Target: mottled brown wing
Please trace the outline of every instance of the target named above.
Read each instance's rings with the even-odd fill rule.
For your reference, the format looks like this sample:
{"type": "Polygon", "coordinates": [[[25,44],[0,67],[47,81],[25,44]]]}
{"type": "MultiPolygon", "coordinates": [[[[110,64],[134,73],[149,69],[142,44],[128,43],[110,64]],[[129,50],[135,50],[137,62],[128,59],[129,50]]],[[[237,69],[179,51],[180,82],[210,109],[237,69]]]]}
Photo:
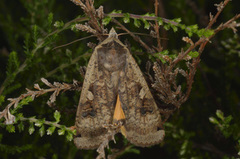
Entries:
{"type": "Polygon", "coordinates": [[[76,116],[76,121],[75,125],[76,125],[77,134],[74,140],[75,145],[80,149],[94,149],[98,147],[103,142],[105,134],[108,132],[104,126],[105,125],[113,124],[112,123],[113,114],[114,110],[114,106],[116,101],[116,91],[112,86],[112,80],[109,73],[102,69],[101,65],[103,64],[105,59],[101,59],[105,54],[104,50],[101,51],[102,47],[100,44],[95,50],[90,59],[85,76],[79,103],[76,116]]]}
{"type": "Polygon", "coordinates": [[[143,147],[148,146],[154,145],[161,142],[163,139],[165,134],[165,130],[161,130],[161,117],[159,111],[142,73],[134,59],[126,47],[118,40],[115,40],[122,44],[125,49],[126,55],[126,63],[124,72],[120,73],[119,84],[119,96],[122,108],[126,117],[124,126],[126,131],[125,132],[126,137],[129,141],[135,145],[143,147]]]}
{"type": "MultiPolygon", "coordinates": [[[[159,143],[164,138],[164,130],[161,130],[161,118],[158,109],[145,80],[138,66],[126,47],[117,38],[116,32],[112,29],[108,38],[95,48],[95,50],[89,62],[83,85],[77,112],[76,121],[77,136],[75,137],[74,142],[77,147],[81,149],[93,149],[99,147],[106,137],[107,129],[103,126],[114,123],[113,119],[115,106],[118,94],[123,111],[122,117],[126,116],[124,125],[125,135],[130,142],[138,146],[150,146],[159,143]]],[[[115,111],[120,111],[117,108],[115,111]]]]}
{"type": "Polygon", "coordinates": [[[103,125],[111,125],[113,122],[114,110],[116,103],[118,92],[118,88],[119,78],[120,74],[126,65],[126,54],[122,52],[124,48],[114,40],[116,38],[116,34],[114,31],[113,34],[110,33],[109,37],[96,47],[94,52],[89,62],[86,73],[81,94],[77,112],[76,121],[77,137],[73,140],[76,146],[81,149],[93,149],[98,147],[106,138],[107,129],[103,125]]]}

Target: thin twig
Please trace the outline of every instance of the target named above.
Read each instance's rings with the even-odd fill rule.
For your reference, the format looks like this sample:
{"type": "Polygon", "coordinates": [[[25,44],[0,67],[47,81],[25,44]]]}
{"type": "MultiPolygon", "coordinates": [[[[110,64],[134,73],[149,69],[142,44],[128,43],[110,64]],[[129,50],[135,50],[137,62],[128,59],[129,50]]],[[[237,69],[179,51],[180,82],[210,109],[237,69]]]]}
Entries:
{"type": "MultiPolygon", "coordinates": [[[[150,16],[146,16],[133,14],[129,14],[129,17],[135,19],[143,19],[151,21],[155,21],[158,20],[159,17],[150,16]]],[[[112,13],[110,14],[105,14],[105,17],[109,16],[110,17],[115,18],[120,17],[118,18],[123,18],[125,15],[122,13],[112,13]]],[[[161,18],[163,22],[167,23],[171,23],[173,25],[177,26],[179,23],[173,21],[165,18],[161,18]]]]}
{"type": "MultiPolygon", "coordinates": [[[[63,125],[61,125],[55,122],[48,121],[44,121],[44,124],[47,125],[56,127],[62,129],[63,125]]],[[[29,118],[21,117],[18,119],[21,121],[27,121],[35,123],[39,121],[40,120],[32,117],[29,118]]],[[[72,131],[72,128],[70,127],[65,127],[66,129],[72,131]]]]}
{"type": "MultiPolygon", "coordinates": [[[[160,52],[162,51],[162,47],[160,37],[159,30],[159,26],[157,21],[155,21],[155,26],[154,27],[157,37],[157,41],[158,47],[157,51],[160,52]]],[[[158,16],[158,7],[159,5],[158,0],[155,0],[155,5],[154,3],[155,11],[155,15],[158,16]]]]}
{"type": "MultiPolygon", "coordinates": [[[[240,18],[240,14],[239,14],[235,16],[229,20],[225,23],[221,25],[214,30],[214,34],[207,38],[201,38],[187,49],[183,54],[179,54],[179,56],[174,60],[170,69],[171,69],[180,61],[186,56],[187,56],[187,54],[198,46],[200,46],[198,52],[201,54],[203,51],[205,47],[205,46],[210,40],[212,38],[220,31],[226,29],[224,28],[228,28],[231,23],[237,19],[239,19],[240,18]]],[[[215,20],[215,17],[214,18],[215,20]]]]}
{"type": "Polygon", "coordinates": [[[146,44],[141,40],[141,38],[135,35],[130,31],[123,25],[118,21],[113,18],[112,17],[112,22],[113,22],[118,25],[120,26],[120,28],[130,34],[130,36],[132,36],[134,40],[141,44],[148,52],[153,53],[154,51],[146,44]]]}
{"type": "MultiPolygon", "coordinates": [[[[8,99],[10,102],[5,109],[9,109],[10,108],[14,105],[15,109],[16,108],[19,102],[25,98],[29,96],[30,96],[34,99],[36,97],[38,97],[49,92],[54,92],[50,98],[49,102],[54,102],[60,91],[75,90],[79,90],[79,83],[76,81],[73,82],[73,84],[69,84],[65,83],[61,84],[62,83],[54,82],[53,84],[49,83],[46,79],[42,78],[41,77],[42,82],[46,84],[46,85],[50,87],[49,89],[43,89],[37,84],[34,85],[34,88],[38,90],[34,91],[29,89],[25,89],[27,90],[27,93],[23,94],[16,98],[8,98],[8,99]]],[[[4,116],[1,113],[0,118],[4,116]]]]}
{"type": "Polygon", "coordinates": [[[81,59],[85,57],[87,57],[91,56],[91,53],[86,53],[77,57],[72,60],[71,59],[71,63],[68,63],[62,64],[56,68],[52,70],[45,74],[47,75],[44,77],[47,77],[45,78],[50,77],[54,74],[59,70],[62,70],[70,66],[71,65],[75,64],[76,63],[81,59]]]}
{"type": "Polygon", "coordinates": [[[219,16],[225,7],[231,0],[225,0],[225,1],[220,3],[218,9],[217,7],[218,11],[214,17],[215,18],[211,19],[207,27],[206,28],[206,29],[210,29],[212,26],[216,21],[219,16]]]}
{"type": "MultiPolygon", "coordinates": [[[[172,63],[170,59],[169,61],[169,65],[165,68],[161,66],[161,68],[159,64],[154,64],[154,68],[156,81],[153,85],[154,88],[159,92],[159,96],[162,101],[166,103],[170,103],[174,105],[179,108],[180,105],[186,101],[189,97],[197,68],[198,64],[199,64],[201,55],[206,45],[210,40],[212,38],[220,31],[224,29],[229,28],[236,32],[236,27],[240,27],[238,26],[240,25],[235,22],[236,19],[240,18],[240,14],[238,14],[223,24],[219,25],[214,31],[213,35],[207,38],[203,37],[198,40],[197,42],[193,43],[193,41],[189,38],[184,38],[183,40],[188,43],[190,44],[189,48],[185,51],[182,50],[179,54],[177,58],[176,57],[172,63]],[[198,51],[199,55],[197,58],[193,58],[191,62],[187,60],[186,62],[187,68],[188,66],[188,71],[173,69],[176,65],[179,62],[186,58],[189,53],[198,46],[200,46],[199,47],[198,51]],[[177,88],[176,85],[176,77],[178,73],[180,73],[186,78],[186,82],[187,86],[186,89],[185,94],[181,94],[181,90],[178,95],[179,85],[177,88]],[[176,72],[176,74],[173,73],[176,72]],[[174,86],[173,88],[171,87],[174,86]],[[172,89],[174,88],[175,90],[172,89]]],[[[214,23],[222,10],[229,1],[225,0],[224,3],[220,3],[220,5],[217,5],[218,9],[218,13],[213,17],[211,19],[207,28],[211,28],[214,23]]]]}
{"type": "Polygon", "coordinates": [[[60,48],[65,47],[72,44],[82,40],[84,40],[92,37],[96,37],[96,35],[92,35],[78,39],[66,44],[55,47],[51,50],[54,50],[60,48]]]}

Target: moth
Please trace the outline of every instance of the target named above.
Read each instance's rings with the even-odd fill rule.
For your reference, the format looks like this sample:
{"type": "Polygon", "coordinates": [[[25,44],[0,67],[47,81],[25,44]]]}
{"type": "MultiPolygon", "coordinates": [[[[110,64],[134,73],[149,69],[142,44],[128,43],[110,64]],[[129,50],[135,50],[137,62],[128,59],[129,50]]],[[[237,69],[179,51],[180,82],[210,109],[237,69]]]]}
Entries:
{"type": "Polygon", "coordinates": [[[100,43],[95,49],[90,59],[88,64],[82,89],[76,115],[76,120],[75,124],[77,132],[74,142],[77,148],[82,149],[93,149],[98,148],[103,141],[107,131],[106,127],[103,125],[114,124],[120,120],[124,121],[120,132],[126,137],[126,139],[134,145],[144,147],[154,145],[159,143],[164,139],[165,132],[161,127],[161,117],[158,108],[140,69],[127,48],[118,38],[117,34],[113,28],[112,28],[107,39],[100,43]]]}

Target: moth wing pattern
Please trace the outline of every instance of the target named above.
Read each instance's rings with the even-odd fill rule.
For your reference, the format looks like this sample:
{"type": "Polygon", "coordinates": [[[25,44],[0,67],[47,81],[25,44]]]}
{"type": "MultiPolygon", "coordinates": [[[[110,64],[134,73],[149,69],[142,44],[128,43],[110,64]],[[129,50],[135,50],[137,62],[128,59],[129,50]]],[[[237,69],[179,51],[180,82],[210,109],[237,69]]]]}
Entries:
{"type": "Polygon", "coordinates": [[[74,141],[77,148],[82,149],[94,149],[98,148],[101,143],[103,142],[105,134],[108,132],[103,126],[105,124],[110,124],[112,121],[113,111],[114,107],[107,106],[107,100],[105,95],[106,93],[106,88],[104,88],[104,81],[101,80],[101,75],[99,75],[98,66],[98,54],[95,49],[89,61],[86,72],[80,98],[76,115],[76,120],[75,124],[77,132],[76,138],[75,136],[74,141]]]}
{"type": "Polygon", "coordinates": [[[80,149],[93,149],[98,148],[105,139],[108,131],[104,125],[114,124],[115,107],[117,101],[117,97],[119,97],[122,109],[125,117],[123,125],[124,129],[124,133],[122,133],[129,141],[135,145],[144,147],[156,144],[163,140],[165,133],[161,128],[161,117],[159,111],[141,71],[134,59],[127,48],[117,37],[117,34],[113,28],[110,32],[109,37],[96,47],[89,61],[87,68],[78,106],[75,125],[76,126],[77,134],[74,140],[75,145],[80,149]]]}
{"type": "Polygon", "coordinates": [[[121,43],[121,41],[117,40],[126,50],[126,64],[125,69],[122,76],[120,76],[119,87],[119,96],[122,108],[126,117],[124,126],[125,128],[125,136],[133,145],[144,147],[154,145],[161,142],[165,135],[165,131],[161,129],[161,118],[160,113],[153,97],[142,73],[136,62],[124,44],[121,43]]]}

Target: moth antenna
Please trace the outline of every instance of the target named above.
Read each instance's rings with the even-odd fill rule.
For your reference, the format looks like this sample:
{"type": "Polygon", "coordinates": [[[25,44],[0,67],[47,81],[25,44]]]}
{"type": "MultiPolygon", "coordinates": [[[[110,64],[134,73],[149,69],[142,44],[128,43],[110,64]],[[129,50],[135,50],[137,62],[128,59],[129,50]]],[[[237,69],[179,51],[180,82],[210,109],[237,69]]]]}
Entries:
{"type": "Polygon", "coordinates": [[[55,47],[51,50],[53,50],[63,47],[67,46],[79,41],[87,39],[93,37],[97,36],[95,35],[89,35],[91,36],[84,37],[73,41],[69,43],[66,43],[66,44],[55,47]]]}
{"type": "MultiPolygon", "coordinates": [[[[53,50],[67,46],[79,41],[87,39],[92,37],[96,37],[98,35],[89,35],[91,36],[84,37],[73,41],[69,43],[64,44],[53,48],[52,50],[53,50]]],[[[112,28],[109,33],[110,34],[100,34],[104,36],[119,38],[118,37],[118,36],[130,34],[128,33],[121,33],[117,34],[114,28],[112,28]]],[[[141,33],[131,32],[136,35],[151,36],[152,38],[152,36],[148,34],[141,33]]],[[[162,39],[168,40],[167,38],[159,38],[162,39]]]]}
{"type": "MultiPolygon", "coordinates": [[[[132,33],[135,35],[149,36],[155,38],[151,35],[143,33],[131,32],[132,33]]],[[[119,33],[118,36],[126,35],[130,33],[119,33]]],[[[166,38],[161,38],[159,39],[168,40],[167,38],[166,38]]]]}

